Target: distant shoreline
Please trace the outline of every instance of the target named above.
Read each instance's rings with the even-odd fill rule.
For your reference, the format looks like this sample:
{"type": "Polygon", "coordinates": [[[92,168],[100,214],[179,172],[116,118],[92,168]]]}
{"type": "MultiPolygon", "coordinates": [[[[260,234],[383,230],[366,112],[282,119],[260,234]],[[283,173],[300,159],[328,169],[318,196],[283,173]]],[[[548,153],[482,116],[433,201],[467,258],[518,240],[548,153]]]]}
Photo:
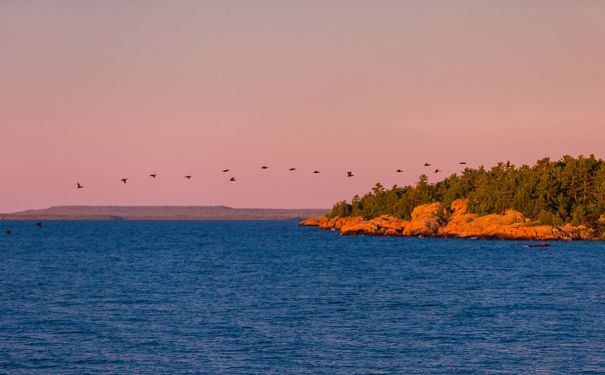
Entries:
{"type": "Polygon", "coordinates": [[[11,213],[0,214],[0,221],[25,221],[29,220],[46,221],[81,220],[112,221],[132,221],[136,220],[147,221],[190,221],[213,220],[298,220],[326,214],[330,209],[280,209],[234,208],[223,206],[59,206],[36,210],[29,210],[11,213]]]}
{"type": "Polygon", "coordinates": [[[197,218],[164,217],[154,218],[129,218],[85,217],[77,217],[39,216],[26,217],[28,216],[1,216],[0,221],[286,221],[291,220],[298,221],[308,219],[307,217],[298,216],[286,217],[219,217],[197,218]]]}

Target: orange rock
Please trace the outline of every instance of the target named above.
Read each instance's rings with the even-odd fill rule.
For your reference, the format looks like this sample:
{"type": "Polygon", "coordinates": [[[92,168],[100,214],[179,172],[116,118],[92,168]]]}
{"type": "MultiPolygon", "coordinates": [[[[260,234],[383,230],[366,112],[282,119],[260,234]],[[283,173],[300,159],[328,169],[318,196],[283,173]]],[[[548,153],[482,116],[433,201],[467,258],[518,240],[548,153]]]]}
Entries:
{"type": "Polygon", "coordinates": [[[493,214],[482,216],[467,213],[467,200],[460,200],[453,201],[451,208],[453,212],[446,223],[439,215],[440,203],[432,203],[418,206],[413,210],[410,221],[404,220],[388,215],[383,215],[370,220],[365,220],[361,217],[330,218],[324,217],[317,217],[304,220],[299,225],[312,226],[317,226],[322,229],[338,229],[342,235],[416,236],[435,237],[460,237],[464,238],[473,237],[497,239],[536,240],[584,240],[592,238],[593,231],[583,226],[575,227],[569,224],[561,226],[534,225],[519,212],[507,209],[503,215],[493,214]]]}
{"type": "Polygon", "coordinates": [[[375,223],[378,228],[377,230],[378,234],[386,236],[401,236],[404,229],[410,225],[409,221],[399,219],[395,217],[388,215],[382,215],[382,216],[372,219],[371,222],[375,223]]]}
{"type": "Polygon", "coordinates": [[[574,227],[569,224],[561,227],[557,227],[544,225],[533,226],[529,225],[529,221],[519,212],[512,210],[506,210],[504,215],[493,214],[482,216],[466,213],[466,200],[458,200],[453,202],[451,207],[454,212],[451,217],[446,226],[440,229],[440,235],[450,237],[477,237],[499,239],[536,240],[558,240],[587,239],[591,237],[591,232],[584,227],[574,227]]]}
{"type": "Polygon", "coordinates": [[[377,235],[378,229],[379,228],[376,224],[371,221],[367,221],[361,220],[363,221],[356,221],[345,223],[341,226],[340,231],[341,235],[377,235]]]}
{"type": "Polygon", "coordinates": [[[329,219],[324,222],[320,223],[319,226],[322,229],[335,229],[335,225],[337,220],[337,218],[331,218],[333,219],[329,219]]]}
{"type": "Polygon", "coordinates": [[[321,217],[314,217],[303,220],[299,223],[299,225],[304,226],[319,226],[324,223],[325,223],[329,220],[328,218],[324,216],[319,216],[321,217]]]}
{"type": "Polygon", "coordinates": [[[412,212],[410,225],[405,228],[402,235],[409,236],[433,236],[437,235],[440,227],[444,224],[438,214],[440,203],[433,203],[431,204],[426,204],[415,207],[412,212]]]}
{"type": "Polygon", "coordinates": [[[457,212],[466,213],[468,200],[463,199],[459,199],[454,201],[453,201],[451,205],[451,209],[455,212],[457,212]]]}

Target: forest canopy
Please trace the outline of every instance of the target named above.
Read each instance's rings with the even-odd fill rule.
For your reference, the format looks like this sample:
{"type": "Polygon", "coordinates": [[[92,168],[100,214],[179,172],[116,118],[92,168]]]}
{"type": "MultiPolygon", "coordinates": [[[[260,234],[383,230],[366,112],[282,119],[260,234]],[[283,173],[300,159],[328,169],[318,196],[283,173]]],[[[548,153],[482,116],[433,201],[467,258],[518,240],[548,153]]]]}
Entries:
{"type": "Polygon", "coordinates": [[[568,222],[574,225],[585,225],[600,234],[605,233],[605,161],[590,155],[577,157],[565,156],[556,162],[546,158],[539,160],[532,166],[524,165],[517,167],[509,163],[499,163],[489,170],[482,166],[476,169],[466,168],[460,175],[454,174],[438,182],[429,183],[427,175],[421,175],[417,183],[413,186],[400,187],[396,185],[387,190],[378,182],[368,194],[353,197],[351,202],[341,201],[334,205],[328,217],[360,216],[369,219],[386,214],[405,219],[409,219],[414,208],[419,205],[428,203],[441,202],[444,208],[450,207],[452,201],[462,198],[468,198],[467,211],[481,215],[496,213],[501,215],[507,208],[522,212],[526,217],[547,225],[561,225],[568,222]]]}

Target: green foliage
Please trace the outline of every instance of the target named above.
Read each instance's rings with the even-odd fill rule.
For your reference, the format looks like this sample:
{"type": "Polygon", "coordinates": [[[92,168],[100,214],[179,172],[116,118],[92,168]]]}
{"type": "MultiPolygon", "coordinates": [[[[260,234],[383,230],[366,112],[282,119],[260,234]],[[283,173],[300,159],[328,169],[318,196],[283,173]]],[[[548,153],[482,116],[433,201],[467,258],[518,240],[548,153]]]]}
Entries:
{"type": "Polygon", "coordinates": [[[327,216],[330,218],[337,217],[344,217],[351,216],[352,210],[352,205],[348,204],[345,200],[340,202],[336,203],[333,207],[331,211],[327,216]]]}
{"type": "MultiPolygon", "coordinates": [[[[585,225],[595,230],[598,235],[605,236],[605,161],[590,155],[577,157],[565,156],[558,161],[553,161],[548,158],[540,159],[532,166],[515,167],[509,163],[500,163],[488,170],[482,166],[477,169],[466,168],[460,175],[454,174],[441,181],[431,184],[426,175],[422,175],[414,186],[385,188],[379,183],[368,193],[361,197],[355,196],[350,204],[344,201],[336,204],[329,216],[361,216],[371,218],[386,214],[409,219],[413,208],[424,203],[441,202],[444,209],[450,206],[451,202],[460,198],[469,198],[468,211],[482,215],[495,213],[502,214],[507,209],[513,209],[521,212],[528,218],[550,225],[561,225],[565,223],[576,225],[585,225]]],[[[444,210],[444,216],[449,214],[444,210]]]]}

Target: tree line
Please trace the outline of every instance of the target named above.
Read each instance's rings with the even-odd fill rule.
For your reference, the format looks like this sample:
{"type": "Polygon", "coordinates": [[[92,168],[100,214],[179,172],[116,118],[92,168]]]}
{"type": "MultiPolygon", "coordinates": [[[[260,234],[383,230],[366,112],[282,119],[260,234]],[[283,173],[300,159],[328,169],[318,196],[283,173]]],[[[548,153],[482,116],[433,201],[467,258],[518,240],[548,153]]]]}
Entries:
{"type": "Polygon", "coordinates": [[[489,170],[482,166],[476,169],[466,167],[460,175],[454,174],[438,182],[429,183],[427,175],[422,174],[415,185],[402,187],[396,185],[387,190],[378,182],[368,194],[353,197],[351,202],[343,201],[336,203],[328,216],[333,217],[361,216],[368,219],[387,214],[400,218],[409,219],[414,208],[419,205],[441,201],[445,217],[452,201],[462,198],[468,198],[468,212],[484,215],[493,213],[502,214],[507,208],[522,212],[526,217],[545,225],[561,225],[568,222],[574,225],[584,225],[595,230],[597,235],[605,235],[605,161],[591,155],[578,157],[566,156],[557,161],[546,158],[539,160],[532,166],[524,165],[517,167],[508,162],[497,164],[489,170]]]}

